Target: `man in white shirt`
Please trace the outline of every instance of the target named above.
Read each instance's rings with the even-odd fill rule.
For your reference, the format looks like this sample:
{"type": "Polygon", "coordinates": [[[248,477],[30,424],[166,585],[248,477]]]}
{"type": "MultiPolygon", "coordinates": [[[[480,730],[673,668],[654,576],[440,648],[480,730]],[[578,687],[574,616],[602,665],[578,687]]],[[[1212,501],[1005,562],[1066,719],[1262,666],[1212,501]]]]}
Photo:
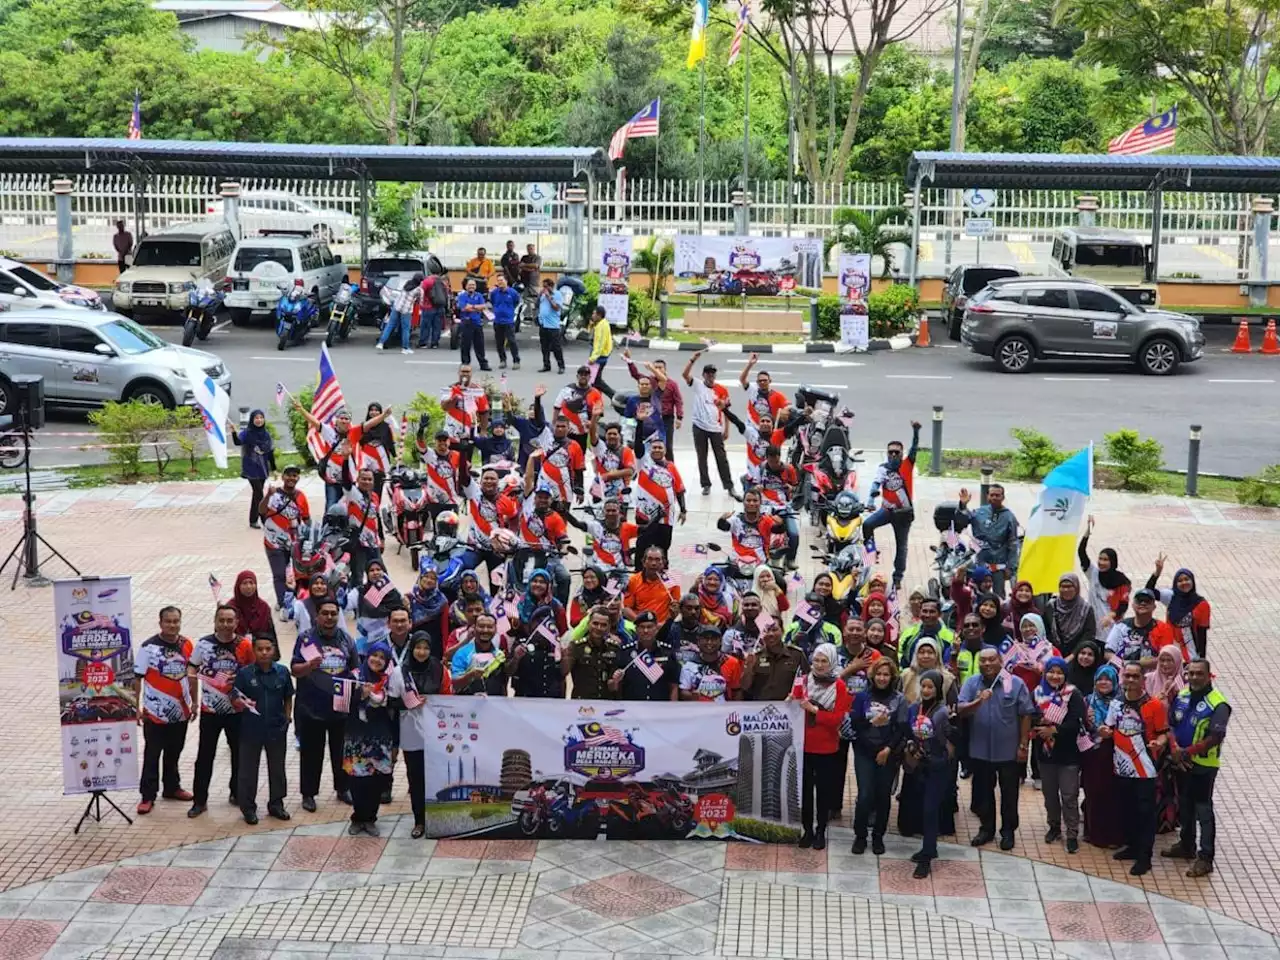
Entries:
{"type": "Polygon", "coordinates": [[[694,353],[684,368],[682,375],[692,394],[692,429],[699,470],[701,488],[703,496],[711,494],[711,483],[708,465],[708,448],[714,451],[719,475],[725,490],[732,496],[736,496],[725,449],[725,441],[728,431],[727,409],[730,397],[726,388],[716,382],[717,367],[708,363],[702,368],[701,377],[695,381],[692,368],[703,354],[703,350],[694,353]]]}

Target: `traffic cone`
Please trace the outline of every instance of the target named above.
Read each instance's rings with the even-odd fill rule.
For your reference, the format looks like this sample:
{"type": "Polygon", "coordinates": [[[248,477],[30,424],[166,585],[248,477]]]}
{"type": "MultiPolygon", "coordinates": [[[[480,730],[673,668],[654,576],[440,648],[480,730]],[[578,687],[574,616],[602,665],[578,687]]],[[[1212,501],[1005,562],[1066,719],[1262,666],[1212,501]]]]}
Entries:
{"type": "Polygon", "coordinates": [[[916,347],[928,347],[932,346],[930,339],[928,320],[927,315],[922,315],[920,320],[918,332],[915,344],[916,347]]]}
{"type": "Polygon", "coordinates": [[[1276,323],[1274,319],[1267,320],[1267,324],[1259,353],[1271,355],[1280,354],[1280,341],[1277,340],[1276,323]]]}
{"type": "Polygon", "coordinates": [[[1232,353],[1250,353],[1251,349],[1248,330],[1248,322],[1246,318],[1241,318],[1240,321],[1235,342],[1231,350],[1232,353]]]}

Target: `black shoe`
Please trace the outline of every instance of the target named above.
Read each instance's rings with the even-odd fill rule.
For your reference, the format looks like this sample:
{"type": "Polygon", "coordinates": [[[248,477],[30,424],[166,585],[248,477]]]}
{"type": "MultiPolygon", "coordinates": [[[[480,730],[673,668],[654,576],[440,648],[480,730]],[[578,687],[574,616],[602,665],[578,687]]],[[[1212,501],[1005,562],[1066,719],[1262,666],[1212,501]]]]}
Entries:
{"type": "Polygon", "coordinates": [[[711,492],[712,486],[706,485],[701,488],[702,496],[708,496],[711,492]]]}
{"type": "Polygon", "coordinates": [[[492,372],[492,367],[488,365],[481,365],[479,369],[483,372],[492,372]]]}
{"type": "Polygon", "coordinates": [[[422,839],[425,835],[425,826],[421,824],[415,824],[410,835],[412,839],[422,839]]]}
{"type": "Polygon", "coordinates": [[[999,844],[999,848],[1004,851],[1012,850],[1014,846],[1014,837],[1011,835],[1002,835],[999,844]]]}
{"type": "Polygon", "coordinates": [[[353,801],[349,790],[345,790],[337,793],[337,798],[343,803],[347,805],[353,805],[353,801]]]}
{"type": "Polygon", "coordinates": [[[268,805],[268,814],[272,817],[278,820],[285,821],[291,820],[291,816],[288,811],[284,808],[283,804],[268,805]]]}
{"type": "Polygon", "coordinates": [[[1115,852],[1112,858],[1116,861],[1131,861],[1137,859],[1137,854],[1130,848],[1126,846],[1115,852]]]}
{"type": "Polygon", "coordinates": [[[913,872],[913,878],[918,879],[925,879],[929,877],[931,872],[931,863],[929,859],[918,861],[913,872]]]}
{"type": "Polygon", "coordinates": [[[883,855],[885,852],[885,846],[882,837],[873,837],[871,843],[871,850],[874,855],[879,856],[883,855]]]}
{"type": "Polygon", "coordinates": [[[317,808],[315,797],[309,796],[304,796],[301,801],[301,805],[304,810],[312,813],[316,812],[317,808]]]}
{"type": "Polygon", "coordinates": [[[826,840],[825,831],[819,831],[815,832],[812,845],[812,849],[817,850],[823,850],[826,846],[826,840]]]}
{"type": "Polygon", "coordinates": [[[853,842],[851,848],[851,854],[860,855],[866,851],[867,845],[866,837],[856,837],[853,842]]]}
{"type": "Polygon", "coordinates": [[[557,371],[558,375],[564,375],[566,371],[564,367],[560,367],[557,371]]]}
{"type": "Polygon", "coordinates": [[[205,813],[207,809],[206,804],[194,803],[193,804],[187,813],[188,818],[193,819],[205,813]]]}
{"type": "Polygon", "coordinates": [[[802,849],[808,849],[812,847],[813,843],[813,836],[809,830],[804,830],[797,846],[802,849]]]}
{"type": "Polygon", "coordinates": [[[234,806],[239,806],[239,801],[236,792],[229,793],[228,804],[234,806]]]}
{"type": "Polygon", "coordinates": [[[545,367],[538,368],[537,372],[542,373],[550,373],[552,369],[548,366],[543,366],[545,367]]]}
{"type": "Polygon", "coordinates": [[[1066,842],[1066,852],[1069,854],[1076,854],[1079,849],[1079,841],[1075,838],[1068,838],[1066,842]]]}
{"type": "Polygon", "coordinates": [[[256,522],[250,522],[249,527],[252,529],[260,529],[260,523],[256,522]]]}
{"type": "Polygon", "coordinates": [[[1161,852],[1161,856],[1165,858],[1188,860],[1192,860],[1196,859],[1196,853],[1192,850],[1188,850],[1179,842],[1161,852]]]}
{"type": "Polygon", "coordinates": [[[914,854],[909,858],[911,862],[918,863],[927,862],[934,858],[933,857],[926,855],[923,849],[914,854]]]}
{"type": "Polygon", "coordinates": [[[383,791],[380,798],[380,803],[384,804],[388,804],[392,802],[392,791],[389,789],[383,791]]]}
{"type": "Polygon", "coordinates": [[[1151,871],[1152,866],[1150,859],[1140,859],[1135,861],[1129,872],[1130,876],[1141,876],[1151,871]]]}
{"type": "Polygon", "coordinates": [[[983,830],[971,839],[971,846],[980,847],[990,843],[994,838],[994,833],[983,830]]]}
{"type": "Polygon", "coordinates": [[[257,825],[259,821],[257,814],[253,811],[248,811],[243,813],[243,819],[246,824],[251,825],[257,825]]]}
{"type": "Polygon", "coordinates": [[[962,780],[967,780],[971,778],[972,772],[966,767],[962,765],[959,772],[959,778],[962,780]]]}
{"type": "Polygon", "coordinates": [[[1044,836],[1044,843],[1053,843],[1059,840],[1062,836],[1060,828],[1056,826],[1050,826],[1044,836]]]}

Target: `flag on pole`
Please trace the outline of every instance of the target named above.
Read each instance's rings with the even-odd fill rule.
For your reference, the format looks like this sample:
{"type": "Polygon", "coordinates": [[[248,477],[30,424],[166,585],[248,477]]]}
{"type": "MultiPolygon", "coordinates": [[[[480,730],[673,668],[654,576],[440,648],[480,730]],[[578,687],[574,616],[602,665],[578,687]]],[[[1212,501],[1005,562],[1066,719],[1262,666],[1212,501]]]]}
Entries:
{"type": "Polygon", "coordinates": [[[704,59],[706,54],[706,35],[709,18],[709,0],[694,0],[693,18],[690,43],[687,59],[687,68],[692,69],[704,59]]]}
{"type": "Polygon", "coordinates": [[[134,140],[142,139],[142,131],[140,111],[140,92],[135,90],[132,109],[127,131],[127,139],[134,140]]]}
{"type": "Polygon", "coordinates": [[[1024,543],[1018,567],[1018,579],[1029,581],[1035,593],[1050,593],[1054,591],[1064,573],[1075,571],[1078,531],[1084,519],[1093,481],[1093,451],[1091,443],[1050,472],[1044,479],[1038,502],[1028,518],[1024,543]]]}
{"type": "Polygon", "coordinates": [[[1133,155],[1148,154],[1165,148],[1174,146],[1177,132],[1177,105],[1169,110],[1151,118],[1109,141],[1108,154],[1133,155]]]}
{"type": "Polygon", "coordinates": [[[227,437],[226,432],[229,417],[230,399],[226,392],[195,364],[188,366],[187,372],[193,393],[195,406],[202,419],[211,454],[220,469],[226,469],[228,462],[227,437]]]}
{"type": "Polygon", "coordinates": [[[632,665],[652,684],[656,683],[662,679],[664,672],[663,667],[655,661],[651,653],[647,651],[641,651],[632,661],[632,665]]]}
{"type": "Polygon", "coordinates": [[[335,677],[333,681],[334,688],[333,693],[333,711],[337,713],[350,713],[352,692],[354,681],[335,677]]]}
{"type": "Polygon", "coordinates": [[[287,391],[283,383],[277,381],[275,389],[275,401],[277,406],[279,407],[283,406],[287,391]]]}
{"type": "MultiPolygon", "coordinates": [[[[319,363],[319,382],[312,401],[311,412],[322,424],[328,424],[341,409],[345,408],[345,401],[326,346],[322,344],[320,348],[319,363]]],[[[307,442],[314,459],[318,462],[325,456],[325,445],[318,431],[314,428],[309,428],[307,435],[307,442]]]]}
{"type": "Polygon", "coordinates": [[[728,65],[732,66],[739,57],[748,27],[750,23],[750,15],[748,3],[744,2],[740,4],[737,22],[729,53],[728,65]]]}
{"type": "Polygon", "coordinates": [[[208,581],[215,605],[221,602],[222,585],[214,573],[210,572],[208,581]]]}
{"type": "Polygon", "coordinates": [[[658,137],[660,124],[660,98],[652,101],[617,130],[611,139],[609,147],[609,156],[611,160],[619,160],[623,155],[627,139],[658,137]]]}

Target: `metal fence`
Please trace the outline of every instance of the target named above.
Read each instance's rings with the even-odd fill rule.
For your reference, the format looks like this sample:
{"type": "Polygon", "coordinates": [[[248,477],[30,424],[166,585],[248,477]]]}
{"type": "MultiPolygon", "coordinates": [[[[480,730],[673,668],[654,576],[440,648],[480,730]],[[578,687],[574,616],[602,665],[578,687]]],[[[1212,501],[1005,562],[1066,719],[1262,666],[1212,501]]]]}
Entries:
{"type": "MultiPolygon", "coordinates": [[[[1212,279],[1234,278],[1247,272],[1251,233],[1250,197],[1242,194],[1169,193],[1164,197],[1162,275],[1182,273],[1212,279]]],[[[595,232],[620,231],[642,236],[696,232],[701,207],[704,233],[733,233],[735,183],[707,181],[700,205],[698,183],[684,180],[636,180],[595,184],[591,209],[595,232]]],[[[831,230],[836,210],[845,207],[874,211],[903,205],[903,187],[897,182],[861,182],[836,185],[763,181],[751,184],[751,229],[753,234],[825,236],[831,230]]],[[[421,222],[436,231],[450,264],[474,243],[467,235],[522,238],[526,207],[519,183],[438,182],[421,184],[418,208],[421,222]]],[[[1027,264],[1042,260],[1056,229],[1077,222],[1076,201],[1081,191],[1057,190],[1001,191],[993,212],[998,254],[1027,264]]],[[[0,175],[0,249],[22,256],[51,256],[56,237],[51,177],[26,175],[0,175]]],[[[127,176],[83,176],[74,179],[73,220],[76,256],[110,256],[113,221],[124,218],[132,230],[134,210],[133,184],[127,176]]],[[[948,253],[959,263],[972,252],[972,242],[962,237],[963,218],[959,191],[928,190],[922,195],[921,258],[924,273],[939,273],[949,266],[948,253]]],[[[219,178],[190,176],[154,177],[147,198],[147,228],[151,230],[208,216],[219,193],[219,178]]],[[[322,206],[358,214],[359,184],[352,181],[318,181],[252,178],[241,181],[244,192],[280,191],[322,206]]],[[[1149,197],[1142,192],[1100,192],[1096,224],[1150,236],[1152,221],[1149,197]]],[[[544,251],[562,249],[569,215],[562,197],[552,204],[550,237],[543,237],[544,251]]]]}

